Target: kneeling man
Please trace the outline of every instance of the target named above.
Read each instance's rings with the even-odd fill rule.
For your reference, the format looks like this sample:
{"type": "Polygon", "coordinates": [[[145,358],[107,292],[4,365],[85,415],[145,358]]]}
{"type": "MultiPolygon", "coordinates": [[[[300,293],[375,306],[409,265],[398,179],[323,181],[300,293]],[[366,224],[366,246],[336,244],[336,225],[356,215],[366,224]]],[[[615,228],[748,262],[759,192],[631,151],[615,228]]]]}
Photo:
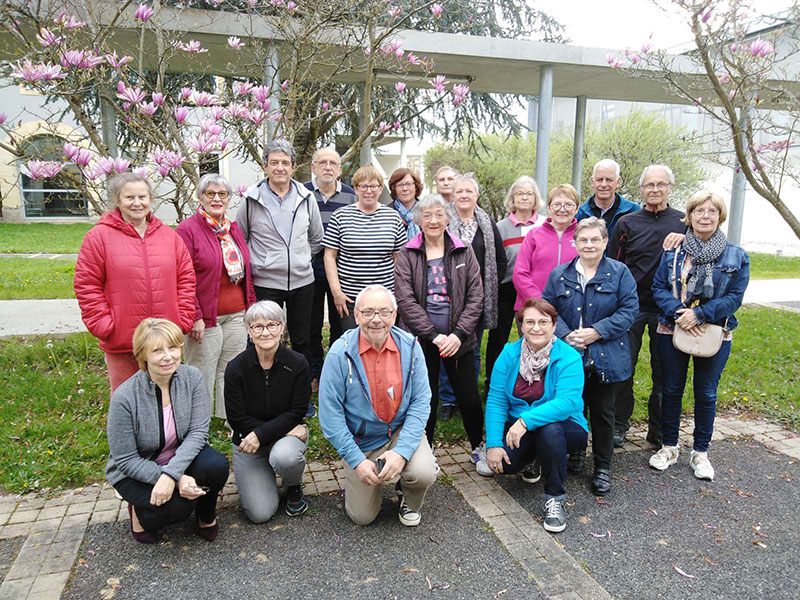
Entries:
{"type": "Polygon", "coordinates": [[[320,378],[319,399],[320,424],[324,434],[345,461],[345,510],[352,521],[359,525],[368,525],[378,516],[381,503],[381,485],[400,475],[396,488],[399,499],[398,518],[404,526],[417,526],[420,521],[420,511],[428,488],[435,482],[439,469],[425,435],[425,428],[430,410],[431,393],[422,349],[412,335],[394,326],[397,313],[397,303],[392,293],[381,285],[366,286],[355,301],[355,319],[358,327],[347,331],[332,345],[326,357],[320,378]]]}

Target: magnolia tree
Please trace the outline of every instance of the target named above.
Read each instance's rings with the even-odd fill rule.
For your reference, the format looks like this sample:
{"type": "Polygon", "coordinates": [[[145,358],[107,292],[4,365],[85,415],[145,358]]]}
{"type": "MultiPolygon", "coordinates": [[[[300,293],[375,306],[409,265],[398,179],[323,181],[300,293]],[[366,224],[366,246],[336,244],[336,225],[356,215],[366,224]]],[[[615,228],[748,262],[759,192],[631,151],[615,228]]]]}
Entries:
{"type": "Polygon", "coordinates": [[[790,146],[797,144],[800,131],[800,103],[798,99],[797,24],[800,11],[796,3],[780,18],[761,18],[750,3],[737,0],[722,2],[683,0],[670,0],[662,5],[673,16],[677,10],[687,18],[697,48],[679,57],[654,49],[648,41],[638,49],[627,49],[622,56],[608,55],[609,65],[632,76],[654,78],[664,82],[675,92],[692,103],[719,125],[718,142],[734,149],[736,167],[744,176],[752,189],[771,203],[800,239],[800,222],[781,198],[782,191],[790,180],[800,185],[800,165],[790,152],[790,146]]]}
{"type": "MultiPolygon", "coordinates": [[[[193,210],[191,194],[204,164],[230,155],[259,164],[266,140],[280,136],[306,149],[300,160],[310,159],[307,139],[331,141],[340,123],[354,121],[359,124],[343,160],[354,158],[367,140],[379,141],[435,107],[447,104],[449,111],[460,111],[470,91],[466,84],[452,85],[428,58],[405,51],[396,34],[421,14],[435,21],[446,12],[442,2],[422,2],[403,8],[381,0],[246,0],[215,0],[205,3],[182,2],[170,7],[122,2],[69,0],[57,3],[3,2],[0,11],[4,44],[0,66],[6,79],[34,89],[50,99],[41,118],[56,130],[61,117],[68,113],[86,136],[64,142],[61,161],[25,155],[32,146],[15,137],[13,126],[19,116],[0,113],[0,124],[9,136],[3,147],[23,161],[22,171],[33,180],[55,178],[69,162],[80,168],[74,186],[85,191],[96,213],[104,209],[102,190],[106,177],[131,169],[169,190],[161,199],[172,204],[180,218],[193,210]],[[213,39],[200,36],[222,18],[232,19],[242,33],[211,49],[213,39]],[[372,94],[379,80],[391,93],[372,94]]],[[[241,183],[235,190],[241,195],[246,186],[241,183]]]]}

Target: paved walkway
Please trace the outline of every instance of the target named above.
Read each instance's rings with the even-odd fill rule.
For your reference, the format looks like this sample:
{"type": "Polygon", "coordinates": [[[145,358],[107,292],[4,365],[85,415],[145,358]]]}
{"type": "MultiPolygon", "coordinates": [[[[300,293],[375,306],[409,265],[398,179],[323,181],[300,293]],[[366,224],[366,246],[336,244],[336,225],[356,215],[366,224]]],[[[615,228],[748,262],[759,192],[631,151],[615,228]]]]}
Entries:
{"type": "MultiPolygon", "coordinates": [[[[90,568],[87,561],[93,550],[85,557],[79,553],[88,526],[128,520],[126,504],[115,498],[113,488],[104,483],[68,491],[49,499],[34,495],[0,497],[0,540],[24,539],[0,586],[0,600],[48,600],[60,598],[74,569],[90,568]]],[[[466,447],[457,446],[450,448],[439,448],[436,452],[445,480],[451,483],[536,585],[542,596],[554,600],[611,599],[610,595],[564,547],[557,537],[544,531],[540,524],[541,507],[528,511],[496,479],[479,477],[470,462],[466,447]]],[[[734,415],[718,415],[713,440],[752,440],[764,445],[771,452],[800,460],[800,436],[766,421],[743,421],[734,415]]],[[[304,475],[305,493],[310,496],[332,494],[340,490],[344,481],[340,462],[309,464],[304,475]]],[[[643,428],[633,427],[625,446],[615,452],[640,452],[649,448],[643,428]]],[[[236,485],[233,476],[222,492],[221,508],[239,505],[236,485]]],[[[683,421],[680,443],[691,444],[691,421],[683,421]]],[[[424,512],[424,519],[436,519],[436,512],[446,508],[429,502],[424,512]]],[[[300,522],[310,531],[315,527],[313,517],[300,522]]],[[[362,536],[369,536],[372,529],[364,529],[362,536]]],[[[626,479],[622,473],[617,479],[626,479]]]]}

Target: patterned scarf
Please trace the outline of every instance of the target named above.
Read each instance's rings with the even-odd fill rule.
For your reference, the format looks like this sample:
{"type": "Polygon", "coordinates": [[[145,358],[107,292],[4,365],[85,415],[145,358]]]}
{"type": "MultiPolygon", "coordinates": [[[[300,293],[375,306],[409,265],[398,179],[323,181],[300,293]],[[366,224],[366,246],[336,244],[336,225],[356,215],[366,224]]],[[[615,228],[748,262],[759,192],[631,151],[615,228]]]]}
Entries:
{"type": "Polygon", "coordinates": [[[519,374],[530,384],[540,380],[543,374],[550,361],[550,354],[555,339],[552,336],[549,341],[541,350],[537,351],[530,348],[527,341],[523,338],[521,348],[520,365],[519,374]]]}
{"type": "Polygon", "coordinates": [[[465,224],[457,217],[451,220],[447,229],[454,235],[458,236],[465,244],[471,245],[478,228],[482,231],[485,249],[483,270],[482,274],[484,289],[483,326],[488,329],[494,329],[498,322],[498,298],[499,286],[496,257],[494,231],[491,218],[481,207],[476,206],[474,210],[474,218],[465,224]]]}
{"type": "Polygon", "coordinates": [[[691,258],[692,265],[688,275],[685,289],[687,307],[694,299],[712,299],[714,294],[713,279],[713,264],[722,254],[726,248],[727,242],[725,234],[719,229],[705,242],[698,238],[690,227],[683,243],[684,248],[691,258]]]}
{"type": "MultiPolygon", "coordinates": [[[[420,228],[413,220],[414,207],[407,209],[399,199],[395,199],[393,205],[394,209],[398,212],[401,217],[405,221],[407,229],[407,238],[409,241],[421,232],[420,228]]],[[[415,206],[417,201],[415,198],[415,206]]]]}
{"type": "Polygon", "coordinates": [[[244,277],[244,263],[240,252],[230,233],[231,222],[225,215],[221,224],[207,213],[202,207],[198,207],[198,212],[216,235],[220,243],[222,252],[223,262],[231,282],[235,285],[244,277]]]}

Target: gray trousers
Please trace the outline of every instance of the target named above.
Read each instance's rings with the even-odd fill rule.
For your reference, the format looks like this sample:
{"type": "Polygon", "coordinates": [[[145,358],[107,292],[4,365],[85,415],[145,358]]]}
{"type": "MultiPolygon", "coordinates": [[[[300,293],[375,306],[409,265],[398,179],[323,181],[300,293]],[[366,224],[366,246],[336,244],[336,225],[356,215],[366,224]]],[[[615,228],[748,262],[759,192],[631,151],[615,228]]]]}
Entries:
{"type": "Polygon", "coordinates": [[[279,500],[276,482],[276,474],[282,477],[284,487],[300,485],[306,463],[304,453],[308,444],[293,436],[285,436],[270,446],[261,446],[255,454],[241,453],[237,446],[233,445],[233,468],[241,504],[248,519],[256,524],[268,521],[277,511],[279,500]]]}

